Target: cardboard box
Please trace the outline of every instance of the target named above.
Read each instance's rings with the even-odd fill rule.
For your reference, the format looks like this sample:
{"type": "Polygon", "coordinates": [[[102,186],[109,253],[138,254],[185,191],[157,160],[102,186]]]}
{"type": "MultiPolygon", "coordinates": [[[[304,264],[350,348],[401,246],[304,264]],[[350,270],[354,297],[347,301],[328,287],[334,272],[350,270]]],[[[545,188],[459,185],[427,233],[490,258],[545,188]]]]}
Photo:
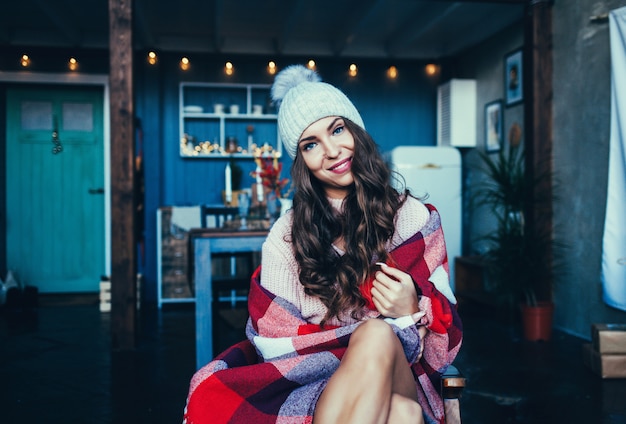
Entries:
{"type": "Polygon", "coordinates": [[[100,292],[99,296],[100,304],[100,312],[111,312],[111,282],[103,279],[100,283],[100,292]]]}
{"type": "Polygon", "coordinates": [[[626,354],[626,324],[592,324],[592,340],[594,349],[601,354],[626,354]]]}
{"type": "Polygon", "coordinates": [[[593,348],[592,343],[583,344],[583,362],[596,374],[603,378],[626,378],[626,354],[621,355],[613,354],[601,354],[593,348]]]}
{"type": "MultiPolygon", "coordinates": [[[[100,292],[99,296],[100,304],[100,312],[111,312],[111,282],[105,275],[100,282],[100,292]]],[[[137,294],[136,302],[136,306],[139,311],[141,302],[141,286],[143,277],[141,273],[137,273],[137,277],[136,296],[137,294]]]]}

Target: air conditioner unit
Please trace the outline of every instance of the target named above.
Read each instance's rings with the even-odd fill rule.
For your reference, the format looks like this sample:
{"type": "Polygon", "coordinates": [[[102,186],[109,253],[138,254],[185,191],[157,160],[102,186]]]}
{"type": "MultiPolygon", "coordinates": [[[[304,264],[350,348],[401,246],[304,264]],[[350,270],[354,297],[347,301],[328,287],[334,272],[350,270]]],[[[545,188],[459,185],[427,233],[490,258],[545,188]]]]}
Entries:
{"type": "Polygon", "coordinates": [[[476,129],[477,116],[476,113],[476,80],[470,79],[453,79],[438,87],[437,108],[437,145],[442,146],[465,147],[476,147],[477,138],[476,129]]]}

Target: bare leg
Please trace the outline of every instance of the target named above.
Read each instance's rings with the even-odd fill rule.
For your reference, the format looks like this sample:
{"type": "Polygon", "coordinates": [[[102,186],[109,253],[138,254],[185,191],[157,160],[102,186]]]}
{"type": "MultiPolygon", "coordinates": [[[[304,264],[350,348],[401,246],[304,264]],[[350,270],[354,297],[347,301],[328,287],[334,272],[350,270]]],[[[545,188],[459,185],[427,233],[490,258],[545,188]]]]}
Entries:
{"type": "Polygon", "coordinates": [[[352,335],[346,352],[339,367],[328,383],[317,404],[314,419],[314,424],[349,423],[369,423],[374,424],[399,423],[423,423],[422,410],[416,400],[417,396],[414,379],[399,340],[389,325],[381,320],[373,319],[362,324],[352,335]]]}

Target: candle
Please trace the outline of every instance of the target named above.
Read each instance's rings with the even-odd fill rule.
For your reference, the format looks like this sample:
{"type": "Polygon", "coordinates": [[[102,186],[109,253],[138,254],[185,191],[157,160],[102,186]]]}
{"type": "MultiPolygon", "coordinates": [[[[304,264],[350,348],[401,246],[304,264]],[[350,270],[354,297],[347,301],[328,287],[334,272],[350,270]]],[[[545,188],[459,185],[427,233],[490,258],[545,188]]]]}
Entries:
{"type": "Polygon", "coordinates": [[[232,197],[231,176],[231,168],[230,163],[227,163],[225,171],[225,200],[226,204],[230,204],[232,201],[232,197]]]}
{"type": "Polygon", "coordinates": [[[256,183],[257,195],[257,199],[259,203],[263,202],[264,198],[264,195],[261,175],[261,168],[257,162],[256,173],[256,183]]]}

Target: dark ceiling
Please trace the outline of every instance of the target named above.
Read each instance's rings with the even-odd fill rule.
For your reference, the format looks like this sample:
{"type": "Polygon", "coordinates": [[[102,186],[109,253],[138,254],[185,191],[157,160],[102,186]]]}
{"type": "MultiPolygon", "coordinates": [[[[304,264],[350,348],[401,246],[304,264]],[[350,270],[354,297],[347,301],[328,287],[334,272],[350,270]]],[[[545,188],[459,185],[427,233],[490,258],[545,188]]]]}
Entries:
{"type": "MultiPolygon", "coordinates": [[[[490,0],[482,2],[473,0],[270,0],[133,0],[134,44],[137,50],[150,49],[161,51],[245,54],[351,57],[362,58],[435,59],[452,55],[492,35],[523,18],[524,6],[520,0],[490,0]]],[[[108,0],[5,0],[0,13],[0,46],[36,46],[94,48],[108,48],[108,0]]]]}

